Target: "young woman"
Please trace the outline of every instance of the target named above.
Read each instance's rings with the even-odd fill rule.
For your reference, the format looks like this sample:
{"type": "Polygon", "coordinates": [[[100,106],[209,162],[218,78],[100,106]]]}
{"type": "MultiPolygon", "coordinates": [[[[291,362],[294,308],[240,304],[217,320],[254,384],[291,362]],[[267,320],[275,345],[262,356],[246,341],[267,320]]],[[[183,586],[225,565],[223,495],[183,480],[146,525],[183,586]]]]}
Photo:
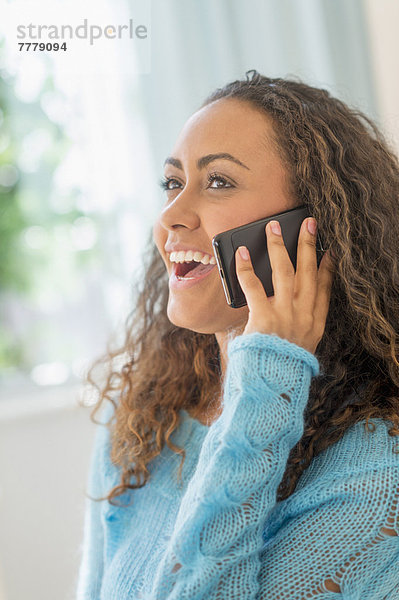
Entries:
{"type": "Polygon", "coordinates": [[[185,124],[165,165],[164,186],[166,197],[144,256],[146,263],[136,307],[128,319],[125,345],[107,356],[108,372],[92,417],[106,399],[103,426],[97,430],[88,483],[89,489],[77,600],[169,599],[276,600],[353,598],[364,600],[398,599],[399,590],[399,164],[375,125],[364,115],[323,91],[296,81],[268,78],[249,70],[245,78],[215,90],[185,124]],[[296,272],[277,228],[266,227],[266,242],[272,268],[274,296],[268,298],[244,251],[236,253],[236,271],[248,305],[235,310],[227,304],[213,256],[211,239],[219,232],[275,214],[305,204],[314,219],[304,219],[299,236],[296,272]],[[316,268],[315,225],[327,251],[316,268]]]}

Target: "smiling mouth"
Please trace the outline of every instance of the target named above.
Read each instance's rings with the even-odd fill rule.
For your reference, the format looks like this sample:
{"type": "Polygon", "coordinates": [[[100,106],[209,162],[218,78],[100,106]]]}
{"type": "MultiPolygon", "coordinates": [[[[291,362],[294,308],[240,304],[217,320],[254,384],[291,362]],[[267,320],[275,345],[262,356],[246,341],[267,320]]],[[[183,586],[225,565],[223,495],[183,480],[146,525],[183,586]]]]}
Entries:
{"type": "Polygon", "coordinates": [[[204,265],[203,263],[193,261],[190,262],[178,263],[174,263],[173,270],[177,278],[182,279],[193,279],[200,276],[204,275],[216,266],[213,264],[204,265]]]}

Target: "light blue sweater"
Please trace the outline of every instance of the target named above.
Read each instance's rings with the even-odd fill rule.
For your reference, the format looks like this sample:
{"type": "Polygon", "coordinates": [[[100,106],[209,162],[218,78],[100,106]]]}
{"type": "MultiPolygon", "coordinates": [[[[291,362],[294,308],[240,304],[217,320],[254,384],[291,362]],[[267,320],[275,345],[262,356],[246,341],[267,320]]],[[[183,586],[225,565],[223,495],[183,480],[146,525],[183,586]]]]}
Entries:
{"type": "MultiPolygon", "coordinates": [[[[177,473],[181,458],[167,447],[149,464],[150,480],[143,488],[126,492],[116,500],[126,504],[133,498],[132,506],[122,508],[86,499],[86,513],[76,600],[242,600],[299,600],[310,598],[318,600],[399,600],[399,437],[388,435],[389,422],[374,418],[375,432],[365,431],[364,422],[352,426],[339,441],[318,455],[302,475],[294,493],[284,501],[276,502],[276,492],[283,475],[290,451],[303,435],[304,410],[308,401],[311,378],[319,374],[319,362],[312,353],[276,335],[253,333],[239,336],[228,343],[228,362],[223,393],[223,412],[209,428],[181,411],[181,422],[170,438],[187,452],[182,474],[183,486],[178,483],[177,473]]],[[[88,493],[97,499],[119,482],[120,469],[109,460],[109,430],[101,424],[96,432],[88,481],[88,493]]],[[[103,422],[108,422],[114,408],[108,402],[103,422]]]]}

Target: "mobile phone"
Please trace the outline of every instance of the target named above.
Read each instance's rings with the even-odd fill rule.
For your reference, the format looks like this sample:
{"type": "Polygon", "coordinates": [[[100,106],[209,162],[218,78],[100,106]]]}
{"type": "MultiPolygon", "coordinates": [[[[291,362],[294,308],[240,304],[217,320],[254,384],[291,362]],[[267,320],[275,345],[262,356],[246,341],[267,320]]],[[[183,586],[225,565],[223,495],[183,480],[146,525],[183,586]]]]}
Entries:
{"type": "MultiPolygon", "coordinates": [[[[219,233],[213,237],[212,244],[215,257],[227,302],[232,308],[239,308],[247,304],[243,291],[238,281],[235,266],[235,253],[238,247],[243,245],[248,248],[255,273],[261,281],[266,292],[267,296],[274,296],[272,281],[272,271],[268,253],[265,226],[270,220],[276,220],[280,223],[283,241],[295,270],[297,259],[297,248],[301,223],[306,218],[312,216],[304,204],[280,213],[219,233]]],[[[317,268],[325,251],[317,231],[316,248],[317,268]]]]}

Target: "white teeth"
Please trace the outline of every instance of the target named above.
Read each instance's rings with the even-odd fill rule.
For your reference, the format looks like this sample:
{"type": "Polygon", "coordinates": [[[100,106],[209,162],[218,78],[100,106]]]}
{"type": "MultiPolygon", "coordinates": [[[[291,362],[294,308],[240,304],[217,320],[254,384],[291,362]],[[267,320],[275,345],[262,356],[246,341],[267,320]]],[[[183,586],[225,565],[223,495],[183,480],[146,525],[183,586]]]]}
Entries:
{"type": "Polygon", "coordinates": [[[216,264],[216,260],[215,257],[198,251],[195,252],[191,251],[174,251],[169,254],[170,261],[173,262],[183,263],[184,262],[190,262],[194,261],[203,263],[204,265],[211,264],[216,264]]]}

